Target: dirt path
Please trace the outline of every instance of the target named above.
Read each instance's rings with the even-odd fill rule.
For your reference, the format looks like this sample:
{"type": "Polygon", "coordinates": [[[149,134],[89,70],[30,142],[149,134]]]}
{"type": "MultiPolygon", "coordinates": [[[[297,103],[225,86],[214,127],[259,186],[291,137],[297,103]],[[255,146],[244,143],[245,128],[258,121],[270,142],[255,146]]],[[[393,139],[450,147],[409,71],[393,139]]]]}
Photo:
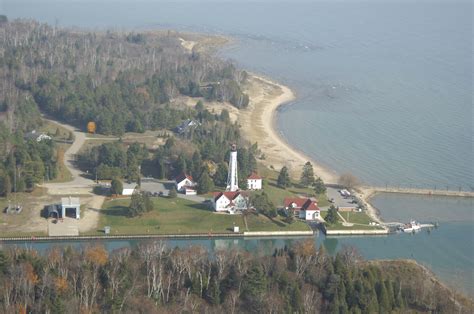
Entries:
{"type": "Polygon", "coordinates": [[[84,177],[82,172],[74,166],[74,162],[77,154],[88,138],[85,133],[78,130],[72,126],[52,120],[51,121],[74,133],[74,141],[65,153],[64,158],[64,162],[72,176],[72,180],[68,182],[54,183],[46,183],[41,186],[47,188],[49,196],[52,196],[87,195],[86,197],[81,197],[81,202],[85,204],[85,208],[81,213],[81,219],[77,221],[78,227],[80,232],[85,232],[93,229],[97,227],[99,216],[99,212],[106,197],[96,195],[92,193],[94,182],[93,180],[84,177]]]}

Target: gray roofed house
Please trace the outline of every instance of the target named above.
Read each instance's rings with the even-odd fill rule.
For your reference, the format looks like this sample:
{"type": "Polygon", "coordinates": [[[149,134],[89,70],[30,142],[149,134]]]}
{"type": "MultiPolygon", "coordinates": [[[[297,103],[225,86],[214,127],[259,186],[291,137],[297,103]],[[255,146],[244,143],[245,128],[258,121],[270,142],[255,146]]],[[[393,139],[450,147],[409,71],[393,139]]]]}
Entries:
{"type": "Polygon", "coordinates": [[[41,132],[36,132],[38,131],[34,130],[33,131],[26,133],[24,137],[27,139],[31,139],[37,141],[37,142],[41,142],[43,140],[51,140],[52,138],[52,137],[46,134],[41,132]]]}
{"type": "Polygon", "coordinates": [[[201,124],[197,121],[190,119],[188,119],[184,121],[174,129],[176,133],[181,135],[186,133],[198,126],[201,124]]]}

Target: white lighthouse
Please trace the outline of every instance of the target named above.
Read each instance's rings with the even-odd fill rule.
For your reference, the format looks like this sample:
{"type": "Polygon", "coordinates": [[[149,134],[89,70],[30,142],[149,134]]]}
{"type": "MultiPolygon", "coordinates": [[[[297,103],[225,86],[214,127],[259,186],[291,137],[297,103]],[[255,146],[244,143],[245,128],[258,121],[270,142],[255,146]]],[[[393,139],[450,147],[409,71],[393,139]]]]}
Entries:
{"type": "Polygon", "coordinates": [[[237,157],[237,148],[235,144],[233,144],[231,148],[229,163],[228,172],[227,185],[226,190],[229,191],[239,191],[238,182],[237,157]]]}

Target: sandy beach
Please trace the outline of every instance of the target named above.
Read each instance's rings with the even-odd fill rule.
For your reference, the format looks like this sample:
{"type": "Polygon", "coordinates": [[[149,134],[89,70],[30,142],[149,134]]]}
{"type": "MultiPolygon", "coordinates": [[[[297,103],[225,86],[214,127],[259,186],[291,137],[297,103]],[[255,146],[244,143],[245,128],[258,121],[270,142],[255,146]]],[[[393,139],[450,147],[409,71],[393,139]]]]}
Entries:
{"type": "Polygon", "coordinates": [[[295,99],[295,94],[290,88],[272,81],[266,78],[252,74],[250,74],[248,81],[245,86],[245,92],[250,96],[250,102],[248,108],[239,111],[239,120],[244,138],[253,143],[257,142],[260,149],[265,156],[265,159],[261,160],[263,164],[278,171],[284,166],[288,167],[290,171],[290,175],[295,179],[299,179],[303,165],[308,161],[312,163],[316,175],[321,177],[325,183],[336,183],[338,178],[336,173],[323,167],[316,161],[294,148],[281,137],[276,127],[276,112],[279,107],[295,99]]]}

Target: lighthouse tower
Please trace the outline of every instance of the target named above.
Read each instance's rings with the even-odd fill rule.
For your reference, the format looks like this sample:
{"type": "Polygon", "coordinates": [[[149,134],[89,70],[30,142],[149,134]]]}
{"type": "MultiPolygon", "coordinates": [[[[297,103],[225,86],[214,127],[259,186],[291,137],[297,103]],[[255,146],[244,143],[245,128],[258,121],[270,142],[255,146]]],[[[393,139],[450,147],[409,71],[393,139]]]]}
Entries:
{"type": "Polygon", "coordinates": [[[238,184],[237,165],[237,148],[235,144],[233,144],[231,148],[228,171],[227,185],[226,190],[229,191],[235,191],[239,190],[238,184]]]}

